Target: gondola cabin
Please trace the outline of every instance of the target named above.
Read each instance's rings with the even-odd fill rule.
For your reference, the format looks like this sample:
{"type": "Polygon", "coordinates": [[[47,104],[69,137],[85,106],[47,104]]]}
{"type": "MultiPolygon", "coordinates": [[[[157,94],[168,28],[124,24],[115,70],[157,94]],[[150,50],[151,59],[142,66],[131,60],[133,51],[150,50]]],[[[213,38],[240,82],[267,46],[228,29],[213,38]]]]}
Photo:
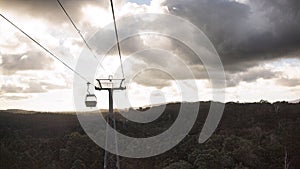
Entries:
{"type": "Polygon", "coordinates": [[[97,99],[96,95],[92,94],[87,94],[85,99],[85,103],[86,107],[96,107],[97,103],[97,99]]]}

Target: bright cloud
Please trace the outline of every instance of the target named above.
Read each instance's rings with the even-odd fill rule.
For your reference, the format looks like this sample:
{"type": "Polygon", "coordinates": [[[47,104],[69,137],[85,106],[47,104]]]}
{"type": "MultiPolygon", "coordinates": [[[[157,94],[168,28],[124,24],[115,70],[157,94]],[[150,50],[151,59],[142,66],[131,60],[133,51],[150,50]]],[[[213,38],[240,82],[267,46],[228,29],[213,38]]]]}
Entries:
{"type": "MultiPolygon", "coordinates": [[[[179,0],[155,0],[139,3],[133,0],[129,1],[119,1],[115,2],[116,19],[137,14],[150,13],[159,13],[172,14],[187,19],[205,32],[215,45],[223,61],[228,81],[226,101],[258,101],[262,99],[273,101],[280,100],[292,100],[299,99],[300,92],[299,43],[299,15],[294,15],[298,1],[284,1],[276,0],[274,4],[269,1],[243,0],[193,0],[189,1],[179,0]]],[[[13,108],[50,111],[74,110],[72,93],[73,73],[58,61],[54,59],[1,18],[0,23],[0,109],[13,108]]],[[[31,36],[62,59],[66,63],[74,68],[84,46],[83,42],[69,21],[55,1],[43,1],[35,0],[27,2],[20,0],[13,1],[0,1],[0,12],[10,19],[31,36]]],[[[196,73],[197,78],[196,83],[200,100],[212,100],[212,90],[203,65],[197,60],[191,51],[173,40],[163,37],[141,35],[121,43],[125,60],[131,56],[132,52],[145,46],[164,49],[185,61],[196,73]]],[[[158,73],[148,71],[146,78],[135,79],[130,85],[128,92],[129,99],[134,107],[164,102],[185,101],[181,99],[181,94],[175,82],[158,73]]],[[[83,1],[62,0],[64,5],[83,35],[88,39],[97,31],[112,23],[112,18],[109,3],[91,0],[83,1]]],[[[112,74],[119,66],[118,56],[113,52],[102,61],[103,69],[99,68],[99,76],[112,74]]],[[[158,59],[154,57],[148,57],[128,64],[125,70],[133,74],[136,68],[144,67],[148,63],[154,64],[158,59]]],[[[169,63],[185,83],[187,89],[190,82],[186,79],[176,63],[169,63]]],[[[100,106],[107,107],[107,95],[102,92],[98,97],[101,101],[100,106]]],[[[86,86],[83,85],[81,90],[86,93],[86,86]]],[[[189,101],[197,101],[198,98],[189,98],[189,101]]],[[[191,87],[188,92],[195,91],[191,87]]]]}

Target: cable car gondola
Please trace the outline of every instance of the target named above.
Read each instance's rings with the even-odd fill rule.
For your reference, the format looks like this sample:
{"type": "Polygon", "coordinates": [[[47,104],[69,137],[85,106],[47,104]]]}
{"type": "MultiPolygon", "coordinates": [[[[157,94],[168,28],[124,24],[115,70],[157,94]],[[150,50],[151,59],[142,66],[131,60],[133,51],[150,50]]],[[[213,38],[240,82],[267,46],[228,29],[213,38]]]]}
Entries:
{"type": "Polygon", "coordinates": [[[85,103],[86,107],[96,107],[97,103],[97,97],[93,94],[87,94],[85,99],[85,103]]]}
{"type": "Polygon", "coordinates": [[[89,87],[90,83],[87,83],[87,93],[88,93],[85,98],[85,103],[86,107],[96,107],[97,103],[97,98],[95,94],[91,94],[89,91],[89,87]]]}

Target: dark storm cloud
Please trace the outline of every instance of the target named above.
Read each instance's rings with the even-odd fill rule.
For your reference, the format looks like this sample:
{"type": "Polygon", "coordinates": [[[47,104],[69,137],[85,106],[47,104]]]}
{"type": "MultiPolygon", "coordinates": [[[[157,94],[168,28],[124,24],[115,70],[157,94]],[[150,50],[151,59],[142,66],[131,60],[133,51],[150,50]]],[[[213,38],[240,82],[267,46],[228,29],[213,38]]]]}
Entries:
{"type": "Polygon", "coordinates": [[[263,0],[265,1],[257,0],[250,0],[255,3],[260,4],[260,7],[264,8],[268,8],[269,7],[273,8],[272,14],[273,12],[273,14],[279,11],[281,12],[279,13],[285,13],[288,15],[292,16],[297,17],[298,14],[299,16],[300,6],[300,1],[296,0],[263,0]]]}
{"type": "MultiPolygon", "coordinates": [[[[33,17],[36,18],[44,19],[53,23],[61,23],[67,21],[67,19],[57,1],[58,0],[0,0],[0,7],[4,9],[3,12],[8,12],[12,11],[19,14],[28,15],[33,17]]],[[[105,8],[109,8],[109,1],[99,0],[60,0],[60,1],[68,12],[76,22],[80,20],[81,12],[82,7],[87,4],[88,4],[105,8]]]]}
{"type": "Polygon", "coordinates": [[[271,70],[261,68],[257,68],[255,69],[251,69],[243,72],[230,74],[227,74],[227,85],[228,87],[232,87],[236,86],[241,82],[253,82],[257,80],[258,79],[266,79],[264,80],[276,78],[282,75],[278,72],[274,72],[271,70]]]}
{"type": "MultiPolygon", "coordinates": [[[[260,1],[256,0],[250,0],[250,4],[245,4],[233,1],[225,0],[168,0],[164,3],[168,8],[171,13],[185,18],[193,23],[206,33],[218,51],[228,76],[230,86],[236,86],[240,81],[252,82],[260,78],[267,79],[278,78],[280,75],[269,70],[261,70],[257,71],[251,68],[255,67],[265,62],[286,57],[300,57],[300,26],[299,1],[291,0],[284,1],[278,0],[264,0],[260,1]]],[[[205,69],[201,68],[201,62],[197,56],[187,47],[183,44],[172,39],[170,44],[160,44],[159,40],[155,41],[151,45],[155,47],[158,43],[162,49],[171,51],[182,58],[189,67],[190,65],[196,74],[196,78],[201,79],[206,77],[205,69]]],[[[127,54],[144,49],[143,40],[139,38],[135,38],[121,43],[122,51],[127,54]]],[[[145,57],[141,58],[148,64],[155,63],[154,57],[145,57]]],[[[169,25],[169,29],[174,27],[176,30],[176,25],[169,25]]],[[[140,29],[137,27],[131,27],[131,29],[140,29]]],[[[163,59],[159,62],[169,62],[163,59]]],[[[153,76],[148,75],[148,77],[155,77],[153,72],[153,76]]],[[[172,66],[176,67],[176,63],[172,66]]]]}
{"type": "Polygon", "coordinates": [[[229,71],[238,71],[245,70],[250,67],[257,65],[258,62],[287,56],[292,52],[298,51],[300,47],[300,29],[299,0],[250,0],[250,4],[244,4],[233,1],[225,0],[167,0],[165,3],[168,7],[171,13],[183,17],[187,19],[200,28],[206,33],[217,49],[225,66],[225,69],[229,71]]]}
{"type": "Polygon", "coordinates": [[[157,70],[153,70],[149,71],[145,71],[138,76],[131,80],[139,84],[146,86],[151,87],[155,86],[157,89],[160,89],[164,87],[172,85],[171,84],[171,82],[172,78],[163,72],[157,70]]]}
{"type": "MultiPolygon", "coordinates": [[[[235,86],[241,81],[252,82],[259,78],[268,79],[279,77],[277,74],[268,70],[264,71],[258,71],[251,69],[262,62],[283,57],[300,57],[300,18],[299,9],[300,5],[298,0],[250,0],[250,4],[244,4],[228,0],[166,0],[165,4],[171,13],[185,18],[203,30],[208,36],[215,46],[220,55],[227,72],[230,86],[235,86]]],[[[37,0],[12,0],[10,1],[0,0],[0,7],[9,11],[14,11],[20,14],[24,13],[33,17],[42,18],[54,23],[60,23],[68,21],[59,6],[56,0],[47,1],[37,0]]],[[[163,36],[160,44],[160,40],[152,41],[151,47],[160,47],[173,53],[181,57],[186,63],[196,74],[196,78],[201,79],[208,77],[205,71],[201,65],[202,64],[198,57],[188,47],[176,40],[170,40],[170,43],[164,43],[163,36]]],[[[36,70],[47,69],[51,62],[42,66],[36,63],[43,61],[38,57],[41,53],[33,52],[17,55],[12,55],[2,54],[2,62],[1,67],[3,72],[7,73],[13,73],[19,70],[36,70]],[[22,58],[26,54],[29,56],[22,58]]],[[[81,7],[87,4],[97,5],[105,8],[109,8],[109,1],[102,1],[90,0],[82,1],[60,0],[77,24],[81,18],[81,7]]],[[[121,43],[122,54],[128,55],[140,50],[147,49],[142,38],[139,35],[128,39],[121,43]]],[[[155,72],[151,73],[148,72],[146,78],[137,78],[136,81],[141,84],[148,86],[156,86],[159,88],[170,84],[169,78],[161,75],[155,72]]],[[[104,49],[97,47],[102,43],[106,43],[108,39],[115,38],[113,28],[103,32],[101,36],[103,41],[99,42],[91,42],[90,45],[96,50],[99,55],[106,54],[104,49]]],[[[148,64],[164,63],[167,64],[168,60],[159,59],[152,57],[153,53],[148,56],[144,54],[142,61],[148,64]]],[[[124,27],[118,22],[119,34],[125,34],[121,31],[129,31],[133,29],[139,31],[140,27],[132,27],[130,23],[126,23],[124,27]]],[[[159,24],[152,27],[161,27],[161,30],[165,29],[176,30],[176,25],[171,25],[159,24]]],[[[175,63],[170,65],[177,69],[179,76],[182,73],[175,63]]],[[[61,86],[53,86],[49,85],[45,89],[58,88],[61,86]]],[[[116,54],[116,48],[114,48],[110,54],[116,54]]],[[[181,79],[184,79],[185,74],[182,74],[181,79]]]]}

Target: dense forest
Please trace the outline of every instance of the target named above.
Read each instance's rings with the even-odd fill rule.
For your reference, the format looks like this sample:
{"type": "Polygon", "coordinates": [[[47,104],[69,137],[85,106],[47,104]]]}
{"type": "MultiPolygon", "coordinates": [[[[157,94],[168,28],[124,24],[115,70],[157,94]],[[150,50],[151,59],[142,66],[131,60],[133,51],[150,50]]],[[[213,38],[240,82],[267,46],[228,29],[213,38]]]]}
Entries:
{"type": "MultiPolygon", "coordinates": [[[[194,126],[190,132],[180,144],[163,154],[156,156],[142,159],[120,158],[121,169],[220,169],[224,168],[233,169],[296,169],[300,168],[300,104],[292,104],[285,102],[277,102],[272,104],[265,101],[258,103],[227,103],[225,109],[222,119],[217,129],[212,137],[205,144],[198,144],[197,140],[203,124],[206,118],[210,102],[201,102],[198,117],[194,126]]],[[[50,113],[32,112],[16,110],[2,110],[0,114],[0,169],[99,169],[103,168],[103,160],[104,150],[97,146],[84,132],[79,123],[75,114],[59,113],[50,113]]],[[[142,137],[157,134],[171,126],[176,118],[181,103],[173,103],[167,105],[163,114],[156,120],[148,124],[138,124],[131,122],[126,122],[125,127],[121,120],[117,120],[118,129],[123,133],[142,137]]]]}

